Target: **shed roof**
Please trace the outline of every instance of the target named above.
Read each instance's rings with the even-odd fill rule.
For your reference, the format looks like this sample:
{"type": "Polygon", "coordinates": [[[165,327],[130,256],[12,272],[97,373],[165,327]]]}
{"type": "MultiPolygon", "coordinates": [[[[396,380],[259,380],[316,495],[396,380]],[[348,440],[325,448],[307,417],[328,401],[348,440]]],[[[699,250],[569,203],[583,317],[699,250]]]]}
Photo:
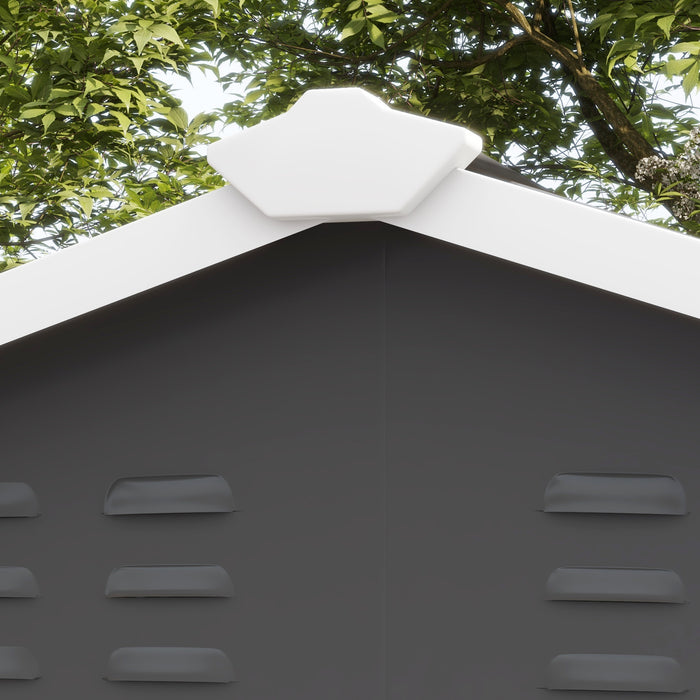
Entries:
{"type": "Polygon", "coordinates": [[[0,275],[0,344],[4,344],[252,250],[325,221],[376,220],[700,319],[700,240],[528,188],[464,169],[481,167],[479,138],[466,129],[389,109],[375,97],[356,87],[308,91],[288,113],[211,145],[209,161],[234,183],[0,275]]]}

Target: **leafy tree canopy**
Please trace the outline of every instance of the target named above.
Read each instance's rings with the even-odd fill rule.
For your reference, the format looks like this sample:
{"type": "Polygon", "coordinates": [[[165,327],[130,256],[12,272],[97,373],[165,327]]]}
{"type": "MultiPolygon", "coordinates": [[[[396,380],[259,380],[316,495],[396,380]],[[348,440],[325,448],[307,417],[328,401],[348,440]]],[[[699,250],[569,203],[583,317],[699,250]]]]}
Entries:
{"type": "Polygon", "coordinates": [[[669,225],[694,234],[700,234],[700,139],[697,116],[682,97],[695,91],[700,77],[700,2],[693,0],[446,0],[436,1],[334,0],[85,0],[81,2],[0,0],[0,128],[3,148],[0,159],[0,241],[6,265],[42,250],[99,233],[223,184],[200,153],[213,123],[222,121],[248,125],[283,112],[306,88],[356,84],[383,96],[392,106],[468,126],[482,134],[488,153],[570,197],[578,197],[642,217],[656,216],[669,225]],[[212,72],[226,86],[245,80],[243,94],[214,114],[187,115],[161,76],[170,71],[185,75],[196,66],[212,72]]]}

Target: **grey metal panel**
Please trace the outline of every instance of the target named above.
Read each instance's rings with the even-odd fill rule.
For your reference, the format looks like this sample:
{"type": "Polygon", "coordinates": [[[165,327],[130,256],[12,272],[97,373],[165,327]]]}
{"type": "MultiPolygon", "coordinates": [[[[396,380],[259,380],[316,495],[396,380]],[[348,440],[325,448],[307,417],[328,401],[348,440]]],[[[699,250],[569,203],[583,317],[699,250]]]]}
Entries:
{"type": "Polygon", "coordinates": [[[346,236],[328,227],[309,232],[0,350],[0,423],[3,433],[2,479],[31,482],[42,500],[42,518],[0,520],[1,563],[27,566],[35,572],[43,591],[37,600],[0,600],[0,644],[21,644],[32,650],[41,664],[42,678],[32,683],[6,681],[3,690],[17,700],[175,700],[239,698],[247,700],[374,699],[384,695],[383,593],[384,529],[382,339],[384,274],[382,233],[371,229],[346,236]],[[102,514],[104,494],[112,481],[128,475],[221,474],[231,486],[237,512],[109,517],[102,514]],[[134,646],[217,647],[229,657],[237,675],[233,684],[111,683],[102,679],[112,650],[134,646]],[[215,564],[223,565],[234,580],[237,594],[231,598],[104,598],[105,582],[115,566],[215,564]]]}
{"type": "MultiPolygon", "coordinates": [[[[387,246],[387,298],[388,612],[389,700],[450,700],[457,698],[540,700],[565,694],[545,690],[549,660],[560,654],[588,653],[669,656],[688,670],[688,698],[698,697],[697,656],[700,615],[699,606],[547,601],[543,585],[552,571],[564,565],[674,569],[683,579],[691,602],[700,592],[700,559],[695,555],[700,534],[694,513],[700,481],[697,452],[700,417],[700,326],[692,320],[422,237],[395,232],[387,246]],[[542,512],[542,495],[553,473],[581,472],[673,474],[685,487],[690,515],[683,517],[542,512]]],[[[581,689],[576,700],[592,700],[601,695],[581,689]]]]}
{"type": "MultiPolygon", "coordinates": [[[[700,422],[700,326],[693,321],[379,224],[320,226],[254,253],[0,350],[0,424],[5,432],[2,479],[31,483],[42,499],[42,518],[2,518],[3,564],[30,567],[42,585],[41,599],[2,602],[0,641],[30,648],[42,665],[41,680],[10,685],[14,697],[31,700],[75,698],[159,700],[193,697],[188,684],[108,683],[101,678],[112,650],[127,647],[220,648],[236,669],[237,682],[197,688],[197,697],[255,700],[453,700],[460,697],[545,699],[549,661],[562,653],[674,657],[689,673],[689,699],[697,697],[695,672],[700,610],[697,606],[547,601],[543,583],[554,569],[567,566],[669,569],[683,577],[689,601],[700,599],[694,505],[698,488],[697,427],[700,422]],[[690,514],[686,517],[542,512],[542,495],[553,474],[593,471],[605,473],[673,474],[685,487],[690,514]],[[228,514],[192,513],[106,517],[101,513],[105,491],[116,478],[220,474],[230,485],[239,510],[228,514]],[[236,596],[229,599],[105,599],[104,583],[114,567],[205,565],[222,564],[235,580],[236,596]]],[[[578,700],[597,698],[595,691],[579,690],[578,700]]]]}

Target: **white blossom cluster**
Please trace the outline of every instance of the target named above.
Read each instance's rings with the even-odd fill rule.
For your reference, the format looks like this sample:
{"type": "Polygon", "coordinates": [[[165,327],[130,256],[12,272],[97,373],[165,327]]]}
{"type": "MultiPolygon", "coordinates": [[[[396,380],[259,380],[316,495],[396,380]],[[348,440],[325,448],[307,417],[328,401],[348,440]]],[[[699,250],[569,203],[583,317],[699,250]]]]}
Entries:
{"type": "Polygon", "coordinates": [[[700,205],[700,128],[696,127],[691,133],[678,156],[671,158],[665,158],[658,156],[651,156],[642,159],[638,162],[635,175],[639,181],[659,184],[665,189],[673,190],[678,195],[669,201],[671,210],[676,218],[682,221],[687,221],[691,218],[700,222],[700,217],[696,212],[700,205]]]}

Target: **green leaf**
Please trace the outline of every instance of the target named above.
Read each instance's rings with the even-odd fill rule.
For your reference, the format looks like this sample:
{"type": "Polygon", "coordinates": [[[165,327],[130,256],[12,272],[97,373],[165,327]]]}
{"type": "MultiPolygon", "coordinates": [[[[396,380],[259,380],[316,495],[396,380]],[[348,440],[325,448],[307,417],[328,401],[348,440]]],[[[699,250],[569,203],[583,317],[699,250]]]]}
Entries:
{"type": "Polygon", "coordinates": [[[142,54],[143,50],[146,45],[150,40],[152,38],[152,34],[150,30],[143,28],[141,28],[133,34],[133,39],[136,44],[138,53],[142,54]]]}
{"type": "Polygon", "coordinates": [[[179,129],[187,130],[189,122],[187,112],[181,107],[173,107],[167,112],[166,119],[179,129]]]}
{"type": "Polygon", "coordinates": [[[29,214],[33,211],[36,206],[36,202],[32,201],[23,202],[19,203],[19,207],[22,219],[27,219],[29,214]]]}
{"type": "Polygon", "coordinates": [[[597,16],[589,25],[591,29],[599,28],[601,42],[605,37],[608,30],[612,24],[615,18],[612,14],[604,13],[597,16]]]}
{"type": "Polygon", "coordinates": [[[78,196],[77,198],[80,206],[86,217],[90,217],[92,213],[93,206],[93,202],[92,198],[85,196],[78,196]]]}
{"type": "Polygon", "coordinates": [[[700,54],[700,42],[679,42],[672,47],[673,52],[680,52],[689,53],[692,55],[696,55],[700,54]]]}
{"type": "MultiPolygon", "coordinates": [[[[26,103],[31,100],[30,94],[25,88],[10,84],[5,86],[4,90],[5,94],[16,99],[26,103]]],[[[25,108],[29,105],[25,104],[25,108]]]]}
{"type": "Polygon", "coordinates": [[[220,12],[220,7],[219,0],[203,0],[203,2],[204,2],[212,8],[215,17],[219,17],[218,16],[220,12]]]}
{"type": "Polygon", "coordinates": [[[87,76],[85,83],[85,87],[82,95],[87,95],[97,90],[105,87],[104,83],[93,76],[87,76]]]}
{"type": "Polygon", "coordinates": [[[664,66],[664,71],[667,77],[672,77],[683,73],[692,65],[696,62],[696,58],[687,58],[683,59],[669,59],[664,66]]]}
{"type": "Polygon", "coordinates": [[[129,58],[129,59],[134,65],[137,70],[137,73],[140,74],[144,61],[146,60],[145,57],[140,57],[132,56],[127,58],[129,58]]]}
{"type": "Polygon", "coordinates": [[[44,134],[56,119],[56,115],[52,112],[49,112],[43,116],[41,121],[44,128],[44,134]]]}
{"type": "Polygon", "coordinates": [[[130,107],[133,93],[129,90],[119,87],[114,87],[113,90],[114,94],[120,99],[125,109],[128,111],[130,107]]]}
{"type": "Polygon", "coordinates": [[[256,89],[258,90],[253,90],[247,93],[244,100],[243,104],[251,104],[260,97],[265,94],[265,90],[261,89],[256,89]]]}
{"type": "Polygon", "coordinates": [[[184,46],[176,30],[172,26],[165,24],[154,24],[150,29],[154,37],[161,37],[171,42],[180,46],[184,46]]]}
{"type": "Polygon", "coordinates": [[[107,49],[104,54],[102,60],[101,60],[99,65],[101,65],[108,61],[111,58],[115,56],[121,56],[121,53],[119,51],[112,49],[107,49]]]}
{"type": "Polygon", "coordinates": [[[78,112],[76,108],[71,104],[60,104],[56,106],[52,106],[53,111],[63,116],[77,116],[78,112]]]}
{"type": "Polygon", "coordinates": [[[63,100],[67,98],[71,98],[76,96],[80,94],[79,90],[73,89],[57,88],[53,88],[49,94],[48,99],[52,101],[55,100],[63,100]]]}
{"type": "Polygon", "coordinates": [[[341,41],[355,35],[363,29],[367,20],[361,19],[358,20],[352,20],[346,24],[342,31],[341,36],[341,41]]]}
{"type": "Polygon", "coordinates": [[[116,118],[122,131],[126,133],[128,129],[131,125],[131,121],[127,115],[117,110],[110,110],[109,114],[116,118]]]}
{"type": "Polygon", "coordinates": [[[700,67],[700,61],[696,60],[695,62],[686,75],[682,82],[682,86],[686,96],[689,96],[692,91],[697,87],[700,67]]]}
{"type": "Polygon", "coordinates": [[[377,25],[372,23],[368,23],[369,31],[370,38],[373,43],[383,49],[385,46],[384,37],[382,32],[377,25]]]}
{"type": "Polygon", "coordinates": [[[347,12],[352,12],[358,9],[362,6],[363,2],[363,0],[353,0],[353,2],[349,3],[349,4],[346,9],[347,12]]]}
{"type": "Polygon", "coordinates": [[[668,15],[657,20],[657,24],[661,29],[668,40],[670,37],[670,31],[673,24],[676,19],[676,15],[668,15]]]}
{"type": "Polygon", "coordinates": [[[103,111],[105,108],[104,106],[98,103],[89,103],[85,109],[84,116],[85,119],[89,119],[95,115],[103,111]]]}
{"type": "Polygon", "coordinates": [[[48,111],[47,108],[32,108],[26,109],[20,113],[19,118],[22,119],[31,119],[35,118],[44,114],[48,111]]]}
{"type": "Polygon", "coordinates": [[[400,17],[396,14],[389,12],[387,14],[383,14],[379,16],[372,17],[372,20],[376,22],[384,23],[388,24],[393,22],[400,17]]]}
{"type": "Polygon", "coordinates": [[[110,198],[114,197],[114,193],[108,188],[104,186],[99,185],[95,185],[90,188],[90,194],[95,198],[110,198]]]}
{"type": "Polygon", "coordinates": [[[392,11],[388,9],[381,4],[377,4],[368,8],[367,14],[371,19],[376,21],[378,18],[383,17],[387,15],[395,15],[392,11]]]}
{"type": "Polygon", "coordinates": [[[665,14],[662,12],[649,12],[637,18],[634,25],[635,33],[639,28],[639,27],[658,17],[659,17],[665,14]]]}

